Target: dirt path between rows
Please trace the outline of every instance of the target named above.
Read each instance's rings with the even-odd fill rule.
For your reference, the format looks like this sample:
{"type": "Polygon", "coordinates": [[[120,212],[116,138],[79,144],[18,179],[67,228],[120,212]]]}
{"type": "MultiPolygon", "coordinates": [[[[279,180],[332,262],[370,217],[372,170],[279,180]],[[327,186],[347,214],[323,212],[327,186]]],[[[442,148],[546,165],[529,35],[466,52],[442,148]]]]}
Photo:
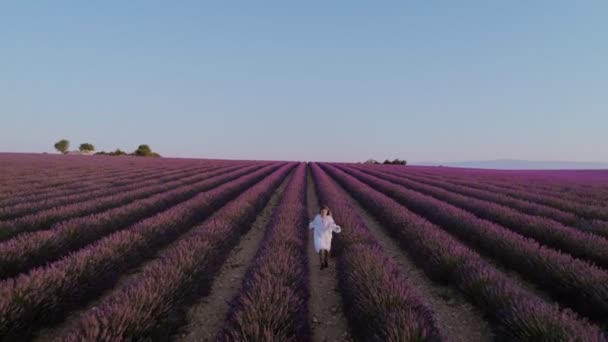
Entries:
{"type": "Polygon", "coordinates": [[[400,267],[401,273],[407,277],[410,285],[418,292],[433,312],[441,332],[452,341],[493,341],[493,335],[490,325],[483,317],[481,312],[471,304],[465,300],[464,296],[456,290],[450,287],[435,283],[426,276],[423,270],[419,269],[397,242],[382,226],[376,219],[372,216],[340,185],[336,183],[344,196],[350,198],[356,211],[360,214],[366,226],[387,255],[393,258],[400,267]]]}
{"type": "MultiPolygon", "coordinates": [[[[319,256],[314,250],[312,233],[309,232],[308,251],[310,282],[310,295],[309,308],[311,323],[313,341],[352,341],[349,331],[348,324],[343,310],[342,299],[339,293],[338,284],[336,273],[336,260],[330,257],[329,263],[329,267],[323,270],[319,270],[319,256]]],[[[310,221],[316,215],[319,207],[319,203],[314,185],[314,181],[308,169],[307,182],[307,200],[308,214],[310,221]]]]}
{"type": "Polygon", "coordinates": [[[277,189],[265,207],[252,225],[251,229],[240,239],[239,245],[232,250],[211,284],[210,294],[192,305],[187,314],[187,325],[181,328],[174,337],[175,341],[187,342],[192,341],[213,341],[222,328],[229,311],[229,303],[237,294],[242,285],[243,278],[253,260],[262,240],[274,209],[278,204],[293,173],[292,171],[277,189]]]}

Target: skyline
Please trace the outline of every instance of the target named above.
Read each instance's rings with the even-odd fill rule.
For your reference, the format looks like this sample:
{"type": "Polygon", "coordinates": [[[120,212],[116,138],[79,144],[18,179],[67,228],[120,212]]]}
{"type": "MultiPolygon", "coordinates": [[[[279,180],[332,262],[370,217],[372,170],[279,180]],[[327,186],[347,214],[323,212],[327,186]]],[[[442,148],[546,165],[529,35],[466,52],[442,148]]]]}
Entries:
{"type": "Polygon", "coordinates": [[[53,144],[64,137],[72,142],[72,148],[89,141],[100,150],[132,150],[145,143],[164,156],[245,159],[344,161],[397,158],[415,162],[448,162],[507,159],[608,162],[608,101],[604,93],[608,87],[608,46],[602,42],[608,34],[608,3],[590,0],[573,5],[564,1],[543,1],[532,4],[488,4],[481,1],[417,3],[379,2],[372,6],[357,2],[312,2],[286,5],[278,2],[207,5],[192,1],[166,7],[158,3],[110,1],[98,4],[59,2],[0,4],[0,75],[0,152],[53,152],[53,144]]]}

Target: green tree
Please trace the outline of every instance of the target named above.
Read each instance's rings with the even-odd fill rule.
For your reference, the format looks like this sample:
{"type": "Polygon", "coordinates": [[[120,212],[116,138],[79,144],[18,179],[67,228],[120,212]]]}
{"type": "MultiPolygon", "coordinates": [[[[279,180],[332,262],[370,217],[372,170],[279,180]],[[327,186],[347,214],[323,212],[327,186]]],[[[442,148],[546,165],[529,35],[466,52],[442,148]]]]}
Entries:
{"type": "Polygon", "coordinates": [[[64,139],[63,139],[54,144],[54,148],[61,153],[66,154],[68,151],[70,143],[68,140],[64,139]]]}
{"type": "Polygon", "coordinates": [[[127,155],[127,153],[119,149],[117,149],[113,152],[110,152],[110,155],[120,156],[123,155],[127,155]]]}
{"type": "Polygon", "coordinates": [[[95,150],[95,146],[89,143],[84,143],[79,146],[79,150],[82,152],[91,152],[95,150]]]}
{"type": "Polygon", "coordinates": [[[148,156],[152,155],[152,151],[149,145],[143,144],[141,145],[139,145],[137,149],[134,153],[137,156],[148,156]]]}

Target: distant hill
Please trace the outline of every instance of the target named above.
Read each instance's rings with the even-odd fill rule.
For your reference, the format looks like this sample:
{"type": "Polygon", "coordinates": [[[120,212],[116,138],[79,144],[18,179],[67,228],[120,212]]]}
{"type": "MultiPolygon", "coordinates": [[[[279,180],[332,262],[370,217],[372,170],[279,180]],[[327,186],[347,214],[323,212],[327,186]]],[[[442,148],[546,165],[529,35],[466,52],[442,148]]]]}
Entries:
{"type": "Polygon", "coordinates": [[[448,162],[449,163],[429,162],[412,163],[412,165],[439,166],[437,165],[456,167],[478,168],[487,169],[608,169],[608,162],[582,162],[560,161],[535,161],[511,159],[496,159],[498,160],[476,161],[448,162]]]}

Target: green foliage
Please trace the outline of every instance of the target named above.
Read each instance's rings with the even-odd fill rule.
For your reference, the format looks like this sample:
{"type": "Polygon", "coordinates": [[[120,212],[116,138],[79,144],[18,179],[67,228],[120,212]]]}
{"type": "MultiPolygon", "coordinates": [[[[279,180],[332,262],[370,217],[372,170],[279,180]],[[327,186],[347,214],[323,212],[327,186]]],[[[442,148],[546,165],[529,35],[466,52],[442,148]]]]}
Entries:
{"type": "Polygon", "coordinates": [[[84,143],[79,146],[79,150],[82,152],[91,152],[95,150],[95,146],[89,143],[84,143]]]}
{"type": "Polygon", "coordinates": [[[134,154],[138,156],[150,156],[152,153],[152,151],[149,145],[143,144],[138,146],[137,150],[135,150],[134,154]]]}
{"type": "Polygon", "coordinates": [[[383,164],[398,165],[407,165],[407,161],[405,160],[401,160],[396,158],[392,161],[388,160],[388,159],[383,162],[383,164]]]}
{"type": "Polygon", "coordinates": [[[118,156],[123,156],[128,155],[127,153],[119,149],[116,149],[116,150],[112,152],[108,152],[102,151],[95,153],[95,155],[101,155],[118,156]]]}
{"type": "Polygon", "coordinates": [[[113,152],[108,153],[111,155],[118,156],[127,155],[127,153],[119,149],[117,149],[113,152]]]}
{"type": "Polygon", "coordinates": [[[64,139],[63,139],[54,144],[54,148],[61,153],[66,154],[68,151],[70,143],[68,140],[64,139]]]}
{"type": "Polygon", "coordinates": [[[157,153],[153,152],[149,145],[143,144],[138,146],[137,150],[135,150],[132,154],[132,155],[146,157],[159,157],[161,156],[157,153]]]}
{"type": "MultiPolygon", "coordinates": [[[[100,151],[94,154],[97,155],[123,156],[131,155],[129,156],[152,157],[161,157],[158,153],[154,152],[149,145],[145,144],[141,144],[134,152],[128,153],[120,149],[116,149],[115,151],[111,152],[100,151]]],[[[63,139],[54,144],[54,148],[65,155],[68,151],[70,143],[68,140],[63,139]]],[[[95,151],[95,146],[89,143],[84,143],[79,146],[79,150],[82,152],[91,152],[95,151]]]]}
{"type": "MultiPolygon", "coordinates": [[[[401,160],[396,158],[392,161],[386,159],[382,164],[393,165],[407,165],[407,161],[405,160],[401,160]]],[[[373,159],[367,159],[369,160],[365,161],[365,164],[381,164],[380,162],[377,161],[373,159]]]]}

